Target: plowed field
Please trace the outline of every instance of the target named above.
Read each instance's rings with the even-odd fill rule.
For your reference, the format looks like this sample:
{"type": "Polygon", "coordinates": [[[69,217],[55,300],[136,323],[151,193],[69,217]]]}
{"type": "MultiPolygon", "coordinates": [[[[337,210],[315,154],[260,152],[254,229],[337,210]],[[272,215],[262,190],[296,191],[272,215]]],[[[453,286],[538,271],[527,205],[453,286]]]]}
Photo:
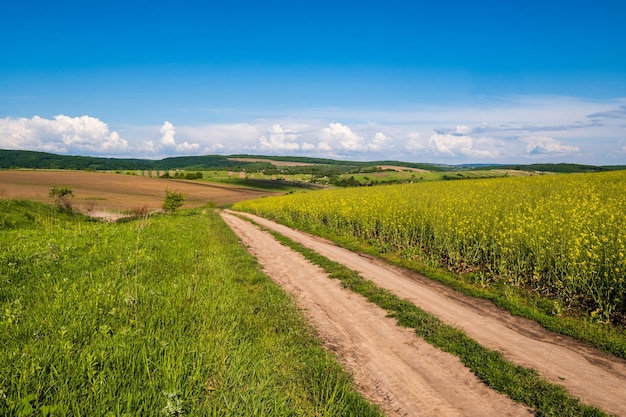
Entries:
{"type": "Polygon", "coordinates": [[[53,201],[48,195],[53,185],[68,185],[72,187],[74,196],[72,203],[75,208],[85,212],[130,210],[145,206],[150,210],[158,210],[163,202],[165,188],[186,194],[186,207],[200,206],[210,202],[226,204],[248,199],[258,198],[273,193],[240,187],[196,181],[190,181],[154,178],[120,174],[77,171],[49,171],[43,170],[33,171],[9,170],[0,172],[0,198],[25,199],[49,203],[53,201]]]}

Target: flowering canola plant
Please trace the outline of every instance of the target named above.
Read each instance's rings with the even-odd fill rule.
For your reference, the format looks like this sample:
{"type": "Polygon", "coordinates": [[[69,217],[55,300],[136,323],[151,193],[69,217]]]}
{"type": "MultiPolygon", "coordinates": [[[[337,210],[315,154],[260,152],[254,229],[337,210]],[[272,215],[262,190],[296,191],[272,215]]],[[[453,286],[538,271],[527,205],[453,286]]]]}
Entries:
{"type": "Polygon", "coordinates": [[[626,170],[606,173],[554,175],[437,182],[329,190],[295,194],[238,203],[234,208],[247,211],[312,230],[316,229],[339,235],[348,235],[368,241],[384,251],[393,251],[403,256],[427,256],[454,270],[477,274],[486,282],[502,281],[510,285],[528,288],[563,305],[585,309],[599,321],[623,320],[626,315],[626,170]]]}

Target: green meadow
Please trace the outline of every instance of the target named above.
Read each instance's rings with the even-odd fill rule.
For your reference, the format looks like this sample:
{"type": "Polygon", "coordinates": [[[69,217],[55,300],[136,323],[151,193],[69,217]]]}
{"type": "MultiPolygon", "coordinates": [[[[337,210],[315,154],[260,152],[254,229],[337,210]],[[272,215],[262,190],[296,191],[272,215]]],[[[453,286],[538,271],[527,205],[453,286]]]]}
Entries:
{"type": "Polygon", "coordinates": [[[174,214],[146,216],[120,223],[105,223],[58,211],[50,206],[24,201],[0,200],[0,416],[130,416],[141,415],[248,416],[253,415],[294,416],[348,415],[377,416],[382,413],[354,391],[350,379],[331,356],[325,352],[288,296],[263,273],[258,265],[210,206],[174,214]]]}

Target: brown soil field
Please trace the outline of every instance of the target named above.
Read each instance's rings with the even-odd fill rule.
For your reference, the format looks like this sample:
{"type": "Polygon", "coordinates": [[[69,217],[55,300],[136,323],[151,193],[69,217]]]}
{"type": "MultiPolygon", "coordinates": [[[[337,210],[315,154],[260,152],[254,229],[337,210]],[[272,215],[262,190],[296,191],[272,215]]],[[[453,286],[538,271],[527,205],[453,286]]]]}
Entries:
{"type": "Polygon", "coordinates": [[[72,187],[73,193],[72,206],[81,211],[89,213],[132,210],[145,206],[150,210],[160,210],[165,196],[164,189],[185,193],[186,199],[185,208],[201,206],[211,202],[221,205],[275,194],[270,192],[207,182],[164,179],[120,174],[77,171],[35,170],[9,170],[0,172],[0,198],[24,199],[52,204],[52,198],[48,195],[54,185],[67,185],[72,187]]]}
{"type": "Polygon", "coordinates": [[[431,172],[431,171],[423,169],[407,167],[400,166],[386,165],[377,166],[384,170],[392,170],[401,172],[402,171],[408,171],[425,173],[427,172],[431,172]]]}

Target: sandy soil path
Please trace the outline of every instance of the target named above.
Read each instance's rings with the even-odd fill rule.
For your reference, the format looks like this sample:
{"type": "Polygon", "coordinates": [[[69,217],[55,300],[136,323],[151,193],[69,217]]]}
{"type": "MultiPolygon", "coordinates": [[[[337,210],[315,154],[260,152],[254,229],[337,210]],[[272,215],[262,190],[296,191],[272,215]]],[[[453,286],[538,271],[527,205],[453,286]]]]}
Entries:
{"type": "MultiPolygon", "coordinates": [[[[578,397],[584,402],[617,416],[626,416],[626,361],[610,356],[570,338],[549,332],[532,321],[510,315],[489,302],[466,297],[421,276],[388,265],[380,261],[362,256],[341,248],[326,240],[297,231],[256,216],[247,215],[265,227],[275,230],[329,258],[359,272],[366,278],[404,298],[410,300],[423,309],[437,316],[444,321],[461,329],[484,346],[502,352],[507,359],[522,366],[537,369],[540,374],[552,382],[562,385],[573,395],[578,397]]],[[[425,347],[419,350],[423,354],[425,347]]]]}
{"type": "Polygon", "coordinates": [[[279,244],[272,236],[246,221],[223,212],[222,217],[264,267],[267,274],[292,295],[311,323],[330,349],[336,353],[343,364],[352,374],[358,386],[369,399],[378,404],[390,416],[525,416],[530,415],[526,408],[491,390],[470,373],[456,357],[438,350],[419,339],[411,330],[399,327],[394,320],[386,317],[385,311],[368,302],[362,297],[342,288],[337,280],[331,280],[321,269],[305,260],[303,256],[279,244]]]}

